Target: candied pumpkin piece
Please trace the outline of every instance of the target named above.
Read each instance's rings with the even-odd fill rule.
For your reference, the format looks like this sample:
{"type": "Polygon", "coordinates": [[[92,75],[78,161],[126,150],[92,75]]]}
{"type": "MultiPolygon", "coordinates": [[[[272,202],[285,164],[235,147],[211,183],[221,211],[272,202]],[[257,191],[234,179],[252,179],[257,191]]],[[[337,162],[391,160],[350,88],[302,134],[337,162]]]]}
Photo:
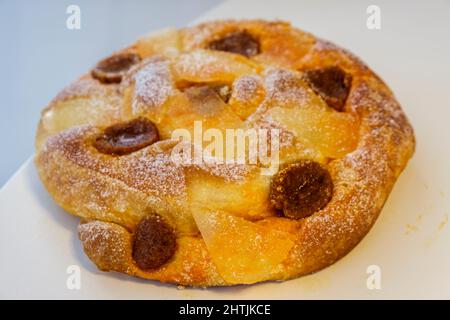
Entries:
{"type": "Polygon", "coordinates": [[[244,76],[237,79],[233,82],[233,87],[230,99],[228,103],[230,107],[240,118],[244,120],[256,111],[257,107],[261,104],[265,96],[265,92],[264,87],[262,81],[259,77],[255,76],[244,76]]]}
{"type": "Polygon", "coordinates": [[[271,177],[258,174],[254,175],[247,181],[225,181],[220,177],[213,176],[210,174],[197,171],[187,177],[189,202],[199,207],[207,208],[213,211],[219,210],[226,211],[238,216],[253,220],[263,218],[274,214],[269,210],[270,206],[268,199],[269,198],[270,182],[271,177]]]}
{"type": "Polygon", "coordinates": [[[180,35],[178,30],[169,28],[155,33],[150,34],[139,39],[136,45],[136,49],[141,57],[146,57],[154,55],[161,55],[165,56],[170,57],[176,56],[180,51],[181,45],[180,35]]]}
{"type": "Polygon", "coordinates": [[[115,122],[120,121],[120,105],[119,100],[115,97],[111,97],[91,99],[83,97],[77,97],[72,99],[56,102],[49,108],[45,109],[42,113],[40,124],[40,129],[36,138],[36,149],[39,151],[48,137],[71,127],[83,125],[107,125],[115,122]]]}
{"type": "Polygon", "coordinates": [[[342,113],[334,111],[326,111],[314,110],[310,108],[297,108],[291,109],[275,107],[269,110],[268,114],[272,119],[286,127],[289,131],[293,132],[299,142],[307,148],[319,151],[323,156],[331,158],[338,158],[342,157],[356,148],[359,137],[359,121],[354,115],[347,113],[342,113]]]}
{"type": "Polygon", "coordinates": [[[242,283],[248,284],[271,279],[278,270],[279,272],[280,265],[287,256],[294,243],[294,236],[289,233],[266,227],[229,214],[224,212],[212,211],[206,211],[198,209],[193,214],[198,227],[205,242],[212,259],[222,277],[228,282],[232,284],[242,283]]]}
{"type": "Polygon", "coordinates": [[[194,127],[195,121],[201,121],[202,129],[204,133],[208,128],[221,130],[224,137],[226,129],[243,127],[243,123],[241,119],[229,109],[225,103],[217,93],[211,88],[206,85],[201,87],[193,87],[188,89],[183,92],[176,95],[171,101],[166,110],[165,117],[159,125],[163,138],[169,138],[173,130],[180,129],[187,129],[190,133],[192,138],[194,135],[194,127]]]}
{"type": "Polygon", "coordinates": [[[43,112],[42,121],[44,128],[51,134],[53,134],[71,127],[76,126],[90,124],[95,125],[99,124],[103,125],[120,119],[120,105],[113,99],[115,97],[99,99],[101,98],[91,99],[81,97],[65,101],[58,102],[51,108],[43,112]]]}
{"type": "Polygon", "coordinates": [[[197,49],[191,52],[179,55],[174,61],[173,68],[174,77],[177,82],[199,82],[203,83],[214,82],[221,82],[230,83],[236,78],[245,75],[254,74],[259,71],[258,65],[242,56],[231,54],[226,52],[197,49]]]}

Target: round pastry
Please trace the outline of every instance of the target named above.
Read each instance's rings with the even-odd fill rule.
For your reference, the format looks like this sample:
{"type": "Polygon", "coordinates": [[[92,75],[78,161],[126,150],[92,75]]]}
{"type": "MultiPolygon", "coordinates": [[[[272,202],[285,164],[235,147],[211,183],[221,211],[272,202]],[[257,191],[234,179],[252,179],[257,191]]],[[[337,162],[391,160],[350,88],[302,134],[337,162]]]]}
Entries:
{"type": "MultiPolygon", "coordinates": [[[[101,270],[122,272],[133,276],[190,286],[223,286],[293,278],[317,271],[333,263],[350,251],[367,233],[375,221],[395,181],[414,152],[415,141],[413,131],[399,104],[385,83],[357,58],[343,49],[292,27],[288,22],[247,21],[217,21],[179,30],[167,30],[141,38],[134,44],[97,63],[92,70],[67,87],[43,110],[37,133],[35,162],[44,185],[59,205],[69,212],[81,218],[78,233],[86,254],[101,270]],[[261,148],[266,144],[271,161],[238,161],[220,156],[221,147],[230,143],[228,134],[251,130],[267,133],[258,143],[261,148]],[[182,161],[175,156],[204,151],[213,138],[226,138],[197,161],[182,161]]],[[[239,154],[251,148],[246,144],[239,154]]]]}

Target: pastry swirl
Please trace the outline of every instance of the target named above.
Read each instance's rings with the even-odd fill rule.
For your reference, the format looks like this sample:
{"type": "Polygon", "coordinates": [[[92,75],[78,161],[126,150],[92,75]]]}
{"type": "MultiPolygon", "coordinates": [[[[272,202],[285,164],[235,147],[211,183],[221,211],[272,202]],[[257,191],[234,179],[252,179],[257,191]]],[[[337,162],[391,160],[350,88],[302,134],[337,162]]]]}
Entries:
{"type": "MultiPolygon", "coordinates": [[[[397,178],[414,152],[415,143],[413,130],[399,104],[386,84],[355,56],[340,48],[280,21],[236,20],[210,22],[178,30],[168,30],[141,38],[134,44],[101,61],[91,70],[59,93],[43,111],[37,132],[35,161],[41,180],[56,202],[67,211],[81,218],[78,233],[86,254],[101,270],[122,272],[137,277],[190,286],[223,286],[293,278],[320,270],[344,256],[366,235],[378,216],[397,178]],[[194,133],[194,121],[200,121],[204,129],[277,129],[279,133],[279,170],[271,175],[261,174],[263,165],[259,163],[175,163],[171,155],[180,142],[172,136],[178,128],[194,133]]],[[[267,141],[275,141],[272,135],[267,141]]]]}

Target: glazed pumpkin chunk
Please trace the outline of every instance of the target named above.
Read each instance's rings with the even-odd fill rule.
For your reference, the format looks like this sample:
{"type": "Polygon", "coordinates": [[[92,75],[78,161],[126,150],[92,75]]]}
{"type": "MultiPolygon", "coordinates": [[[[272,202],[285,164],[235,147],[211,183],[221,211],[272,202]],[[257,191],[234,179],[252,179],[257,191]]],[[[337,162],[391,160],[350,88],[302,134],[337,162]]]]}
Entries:
{"type": "Polygon", "coordinates": [[[207,208],[213,211],[226,211],[234,215],[253,220],[260,219],[272,215],[269,209],[269,201],[270,177],[259,174],[255,174],[252,178],[244,181],[225,181],[223,178],[214,176],[208,173],[201,173],[196,170],[195,174],[190,175],[187,180],[189,201],[193,206],[207,208]]]}
{"type": "Polygon", "coordinates": [[[140,39],[135,46],[141,57],[146,57],[154,55],[161,55],[169,57],[175,56],[179,53],[181,45],[180,35],[178,31],[174,29],[166,29],[159,32],[151,34],[140,39]]]}
{"type": "Polygon", "coordinates": [[[339,158],[355,149],[357,145],[359,136],[359,123],[356,117],[347,113],[341,113],[334,111],[321,111],[308,108],[297,108],[291,109],[275,107],[269,110],[268,113],[274,120],[284,126],[295,135],[297,140],[306,148],[314,149],[318,151],[324,156],[330,158],[339,158]]]}
{"type": "Polygon", "coordinates": [[[237,128],[243,126],[242,120],[228,108],[226,104],[216,91],[213,88],[206,86],[188,88],[183,92],[178,94],[170,101],[170,105],[167,107],[165,116],[163,120],[160,124],[160,129],[164,138],[169,138],[174,129],[185,129],[189,131],[192,138],[194,135],[194,127],[196,122],[201,124],[203,132],[210,128],[223,131],[223,136],[225,136],[224,129],[237,128]]]}
{"type": "Polygon", "coordinates": [[[226,52],[203,50],[199,49],[191,52],[179,55],[175,60],[173,66],[173,72],[177,81],[180,82],[186,81],[191,82],[223,82],[230,83],[236,78],[245,75],[254,74],[258,72],[260,67],[243,56],[230,54],[226,52]]]}
{"type": "Polygon", "coordinates": [[[272,229],[223,212],[216,212],[197,210],[194,214],[195,220],[207,247],[213,261],[222,277],[228,282],[232,284],[242,283],[249,284],[270,279],[274,276],[281,266],[281,264],[288,254],[294,243],[292,234],[272,229]]]}

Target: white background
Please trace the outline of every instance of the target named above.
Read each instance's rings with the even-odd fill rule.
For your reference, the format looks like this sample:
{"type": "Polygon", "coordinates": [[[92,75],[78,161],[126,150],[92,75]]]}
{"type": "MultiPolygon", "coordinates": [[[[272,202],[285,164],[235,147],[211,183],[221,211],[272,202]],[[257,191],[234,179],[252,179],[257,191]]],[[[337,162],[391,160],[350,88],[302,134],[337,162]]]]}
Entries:
{"type": "MultiPolygon", "coordinates": [[[[449,84],[450,66],[450,44],[447,37],[450,27],[450,3],[445,1],[345,1],[239,1],[226,1],[205,15],[201,20],[226,17],[280,18],[291,21],[297,26],[345,47],[357,54],[373,68],[390,86],[403,106],[415,129],[417,140],[416,153],[396,185],[373,229],[351,253],[332,266],[313,275],[282,283],[267,283],[245,287],[179,290],[172,286],[131,278],[123,275],[99,272],[84,255],[75,234],[77,219],[65,213],[55,205],[42,186],[31,163],[24,166],[0,193],[0,298],[136,298],[140,299],[179,298],[301,299],[318,298],[450,298],[450,234],[448,220],[450,212],[450,143],[450,88],[449,84]],[[81,266],[82,289],[71,291],[66,288],[66,267],[73,264],[81,266]],[[382,273],[382,290],[368,290],[366,286],[366,268],[373,264],[380,266],[382,273]],[[381,30],[367,30],[366,25],[366,9],[369,4],[378,4],[381,9],[381,30]]],[[[41,71],[56,72],[52,66],[39,66],[41,71]]],[[[122,19],[131,19],[125,12],[122,19]]]]}
{"type": "Polygon", "coordinates": [[[34,151],[34,136],[41,109],[53,98],[55,94],[102,58],[119,48],[133,42],[137,37],[155,29],[171,26],[182,27],[210,8],[222,2],[222,0],[131,0],[124,1],[104,0],[42,0],[38,1],[28,0],[0,0],[0,68],[1,72],[0,83],[0,147],[2,151],[0,159],[0,188],[7,180],[34,151]],[[73,3],[81,8],[81,30],[66,29],[66,8],[73,3]]]}

